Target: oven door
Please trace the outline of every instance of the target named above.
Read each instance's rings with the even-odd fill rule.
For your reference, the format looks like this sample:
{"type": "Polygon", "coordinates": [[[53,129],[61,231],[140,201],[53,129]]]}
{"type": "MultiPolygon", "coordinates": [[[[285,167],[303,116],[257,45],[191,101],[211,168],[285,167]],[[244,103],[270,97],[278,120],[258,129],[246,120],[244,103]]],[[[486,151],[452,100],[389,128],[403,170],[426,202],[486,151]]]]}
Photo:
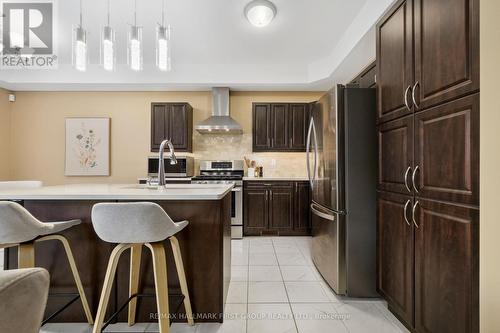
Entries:
{"type": "Polygon", "coordinates": [[[232,238],[242,238],[243,234],[243,217],[242,219],[243,210],[242,212],[243,196],[242,187],[234,187],[231,193],[231,234],[232,238]]]}

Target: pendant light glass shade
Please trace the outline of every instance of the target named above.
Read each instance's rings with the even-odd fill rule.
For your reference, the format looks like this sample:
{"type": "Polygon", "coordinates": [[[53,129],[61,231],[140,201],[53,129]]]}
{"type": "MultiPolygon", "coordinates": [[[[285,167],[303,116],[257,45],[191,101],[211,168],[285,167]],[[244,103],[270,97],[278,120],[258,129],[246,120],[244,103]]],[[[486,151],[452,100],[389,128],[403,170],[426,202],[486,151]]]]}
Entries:
{"type": "Polygon", "coordinates": [[[88,63],[87,40],[87,33],[85,29],[83,29],[81,25],[77,25],[73,27],[72,58],[72,62],[74,67],[79,71],[86,71],[88,63]]]}
{"type": "Polygon", "coordinates": [[[102,28],[101,37],[101,50],[100,54],[101,64],[106,71],[114,71],[116,67],[115,32],[110,26],[106,26],[102,28]]]}
{"type": "Polygon", "coordinates": [[[170,51],[171,47],[170,43],[170,26],[165,27],[161,25],[156,28],[156,64],[159,70],[164,71],[171,71],[171,56],[170,51]]]}
{"type": "Polygon", "coordinates": [[[142,27],[134,26],[130,27],[128,38],[128,63],[131,69],[135,71],[139,71],[143,69],[143,48],[142,31],[142,27]]]}

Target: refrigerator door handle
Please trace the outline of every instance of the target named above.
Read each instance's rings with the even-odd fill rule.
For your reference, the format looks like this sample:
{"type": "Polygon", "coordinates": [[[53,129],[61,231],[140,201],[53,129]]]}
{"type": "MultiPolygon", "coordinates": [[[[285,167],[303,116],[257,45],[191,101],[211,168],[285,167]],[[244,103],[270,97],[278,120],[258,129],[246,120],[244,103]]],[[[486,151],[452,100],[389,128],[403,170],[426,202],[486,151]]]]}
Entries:
{"type": "Polygon", "coordinates": [[[314,161],[314,174],[311,178],[311,173],[310,160],[309,155],[310,157],[311,139],[311,135],[314,130],[315,133],[314,124],[314,119],[311,117],[310,123],[308,131],[306,147],[307,170],[309,182],[312,190],[314,186],[316,168],[317,158],[316,152],[315,150],[314,161]]]}
{"type": "Polygon", "coordinates": [[[318,206],[314,203],[313,202],[310,206],[311,209],[314,214],[324,219],[331,221],[335,221],[335,215],[329,214],[321,211],[316,208],[318,206]]]}

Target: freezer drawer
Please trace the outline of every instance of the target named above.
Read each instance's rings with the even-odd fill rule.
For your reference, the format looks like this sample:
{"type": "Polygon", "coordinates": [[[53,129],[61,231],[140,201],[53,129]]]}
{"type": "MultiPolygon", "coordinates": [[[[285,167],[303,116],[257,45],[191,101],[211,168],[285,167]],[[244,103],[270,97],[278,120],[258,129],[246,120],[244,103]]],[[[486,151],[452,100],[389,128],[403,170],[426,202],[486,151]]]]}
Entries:
{"type": "Polygon", "coordinates": [[[311,204],[312,218],[312,259],[316,267],[324,279],[337,294],[341,295],[345,295],[346,291],[345,250],[344,229],[344,216],[332,212],[314,203],[311,204]]]}

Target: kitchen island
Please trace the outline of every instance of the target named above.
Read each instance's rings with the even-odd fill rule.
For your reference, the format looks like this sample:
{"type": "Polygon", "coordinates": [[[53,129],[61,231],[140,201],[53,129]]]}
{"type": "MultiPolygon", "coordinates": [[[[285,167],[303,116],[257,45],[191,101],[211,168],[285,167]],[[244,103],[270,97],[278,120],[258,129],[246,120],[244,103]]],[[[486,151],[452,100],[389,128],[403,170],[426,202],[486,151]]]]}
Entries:
{"type": "MultiPolygon", "coordinates": [[[[230,279],[231,243],[230,239],[231,225],[231,193],[232,185],[172,184],[161,190],[140,185],[129,185],[82,184],[76,185],[51,186],[34,189],[0,191],[0,200],[14,200],[20,202],[29,212],[42,221],[48,222],[75,219],[81,219],[83,223],[62,233],[70,242],[92,312],[96,313],[109,257],[115,245],[100,240],[94,232],[91,221],[91,212],[93,205],[99,202],[131,202],[146,201],[158,203],[174,221],[189,220],[189,225],[176,236],[180,244],[195,321],[202,322],[221,322],[230,279]]],[[[36,266],[47,268],[51,277],[51,286],[50,293],[75,293],[76,289],[63,248],[58,242],[44,242],[36,245],[36,266]]],[[[120,261],[112,293],[110,298],[109,313],[113,313],[128,300],[129,260],[129,253],[125,253],[120,261]]],[[[183,306],[178,312],[175,311],[181,294],[170,243],[165,241],[172,321],[182,321],[183,306]]],[[[140,294],[154,294],[154,280],[150,253],[144,247],[141,266],[140,294]]],[[[154,297],[143,297],[138,300],[137,322],[155,321],[156,305],[154,297]]],[[[53,319],[53,322],[86,322],[79,300],[53,319]]],[[[53,296],[48,299],[46,317],[71,299],[65,296],[53,296]]],[[[17,248],[9,248],[5,254],[5,268],[10,269],[17,267],[17,248]]],[[[126,321],[126,310],[118,318],[119,322],[126,321]]]]}

